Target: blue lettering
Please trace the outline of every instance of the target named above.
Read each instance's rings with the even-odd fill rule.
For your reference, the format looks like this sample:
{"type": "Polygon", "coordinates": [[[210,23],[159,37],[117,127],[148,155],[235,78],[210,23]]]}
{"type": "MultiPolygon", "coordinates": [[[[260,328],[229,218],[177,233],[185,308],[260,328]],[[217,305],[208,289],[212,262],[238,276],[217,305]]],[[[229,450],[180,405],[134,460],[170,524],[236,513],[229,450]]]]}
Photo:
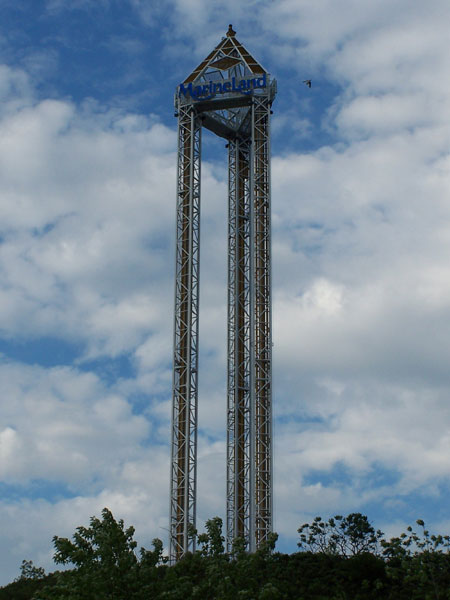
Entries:
{"type": "Polygon", "coordinates": [[[243,93],[247,95],[250,95],[252,92],[254,88],[254,79],[249,79],[247,80],[241,80],[242,88],[243,86],[242,93],[243,93]],[[244,91],[246,87],[247,91],[244,91]]]}
{"type": "Polygon", "coordinates": [[[217,94],[223,94],[231,92],[238,92],[242,94],[249,95],[256,89],[267,88],[267,75],[264,73],[261,77],[257,77],[250,79],[242,79],[236,80],[236,77],[232,77],[230,81],[214,82],[210,80],[209,82],[193,86],[192,82],[187,84],[181,83],[179,87],[178,95],[186,97],[189,96],[195,100],[200,99],[207,100],[212,98],[217,94]]]}
{"type": "Polygon", "coordinates": [[[265,88],[266,86],[266,74],[264,73],[262,77],[255,80],[254,80],[256,83],[258,88],[265,88]]]}
{"type": "Polygon", "coordinates": [[[187,87],[186,88],[182,82],[180,85],[179,95],[184,94],[185,97],[188,93],[192,96],[192,83],[189,83],[187,87]]]}

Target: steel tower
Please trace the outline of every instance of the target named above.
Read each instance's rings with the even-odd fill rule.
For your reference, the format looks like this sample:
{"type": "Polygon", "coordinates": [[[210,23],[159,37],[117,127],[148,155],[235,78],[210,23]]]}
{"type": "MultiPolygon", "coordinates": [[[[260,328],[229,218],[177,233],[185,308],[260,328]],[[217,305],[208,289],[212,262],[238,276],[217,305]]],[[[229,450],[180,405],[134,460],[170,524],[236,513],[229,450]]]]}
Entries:
{"type": "Polygon", "coordinates": [[[276,82],[237,40],[230,24],[226,36],[197,68],[176,88],[175,107],[178,118],[178,166],[176,240],[176,261],[171,469],[170,532],[170,559],[175,562],[195,545],[191,532],[196,523],[196,479],[198,360],[201,134],[202,127],[227,140],[229,181],[228,264],[228,370],[227,403],[227,546],[229,551],[235,538],[244,537],[248,551],[255,551],[272,530],[272,498],[271,303],[270,178],[270,122],[271,106],[276,93],[276,82]]]}

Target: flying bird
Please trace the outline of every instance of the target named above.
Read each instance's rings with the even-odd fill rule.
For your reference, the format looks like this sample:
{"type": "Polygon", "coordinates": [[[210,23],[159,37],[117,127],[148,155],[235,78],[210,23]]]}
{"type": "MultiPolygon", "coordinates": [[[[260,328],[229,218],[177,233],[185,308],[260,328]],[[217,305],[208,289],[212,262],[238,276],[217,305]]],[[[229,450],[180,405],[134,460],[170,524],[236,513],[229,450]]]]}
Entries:
{"type": "Polygon", "coordinates": [[[308,80],[304,80],[303,83],[304,83],[309,87],[307,88],[311,88],[312,82],[310,79],[306,79],[308,80]]]}

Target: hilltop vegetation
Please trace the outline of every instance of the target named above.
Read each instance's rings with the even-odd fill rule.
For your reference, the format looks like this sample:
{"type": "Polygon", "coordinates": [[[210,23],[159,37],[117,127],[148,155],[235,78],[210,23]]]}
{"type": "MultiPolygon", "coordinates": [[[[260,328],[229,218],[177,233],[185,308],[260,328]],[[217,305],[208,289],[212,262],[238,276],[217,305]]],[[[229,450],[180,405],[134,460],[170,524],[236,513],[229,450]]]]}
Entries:
{"type": "Polygon", "coordinates": [[[277,535],[273,534],[265,545],[253,554],[246,554],[242,541],[237,539],[230,554],[225,553],[221,519],[217,517],[206,522],[206,532],[196,536],[199,550],[184,557],[174,566],[168,567],[161,540],[154,538],[152,551],[142,548],[137,553],[133,527],[125,528],[123,520],[116,521],[111,512],[105,508],[100,519],[92,516],[89,527],[78,527],[71,540],[54,536],[55,564],[72,566],[71,570],[57,571],[48,575],[29,561],[23,561],[19,579],[0,590],[0,600],[151,600],[215,599],[220,600],[440,600],[450,599],[450,536],[430,535],[421,519],[417,521],[420,534],[410,527],[399,537],[385,540],[381,531],[375,531],[366,516],[355,512],[345,517],[340,516],[324,521],[319,517],[299,528],[299,552],[288,555],[275,551],[277,535]]]}

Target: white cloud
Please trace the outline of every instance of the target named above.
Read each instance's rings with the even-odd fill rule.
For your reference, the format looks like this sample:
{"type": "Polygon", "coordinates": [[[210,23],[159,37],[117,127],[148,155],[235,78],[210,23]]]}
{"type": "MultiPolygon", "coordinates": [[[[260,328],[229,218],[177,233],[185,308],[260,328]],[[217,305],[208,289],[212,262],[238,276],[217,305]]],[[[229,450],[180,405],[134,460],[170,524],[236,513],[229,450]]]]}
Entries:
{"type": "MultiPolygon", "coordinates": [[[[174,185],[174,133],[155,121],[132,115],[96,113],[85,107],[82,112],[67,102],[53,100],[28,104],[4,115],[0,123],[1,214],[3,238],[0,254],[0,269],[2,276],[0,299],[3,308],[0,326],[7,335],[55,335],[88,342],[88,356],[106,352],[113,355],[130,350],[159,325],[165,301],[164,296],[172,267],[167,249],[171,228],[174,185]]],[[[11,71],[9,80],[14,82],[18,75],[11,71]]]]}
{"type": "Polygon", "coordinates": [[[165,540],[166,534],[167,518],[160,519],[157,515],[164,514],[166,502],[164,481],[168,467],[168,460],[153,453],[152,460],[147,460],[144,465],[137,463],[130,467],[115,489],[105,489],[97,495],[89,496],[82,496],[50,502],[43,499],[31,500],[24,499],[14,502],[0,501],[0,510],[3,515],[1,549],[4,558],[2,562],[2,571],[8,578],[3,582],[6,584],[19,574],[19,568],[24,557],[50,572],[54,570],[55,566],[52,560],[53,552],[51,541],[54,535],[71,538],[76,528],[81,524],[88,526],[90,518],[94,515],[100,517],[102,508],[109,507],[116,519],[124,519],[126,526],[133,525],[136,529],[135,538],[139,545],[150,549],[152,539],[158,537],[165,540]],[[133,481],[131,470],[138,471],[141,475],[139,482],[133,481]]]}
{"type": "MultiPolygon", "coordinates": [[[[13,577],[24,556],[52,571],[51,540],[54,535],[70,537],[78,524],[87,524],[91,515],[99,515],[102,508],[107,505],[117,518],[122,518],[137,527],[139,543],[149,547],[152,538],[156,536],[166,539],[166,505],[167,501],[168,445],[161,446],[148,418],[134,413],[132,405],[118,392],[102,383],[93,373],[85,373],[66,367],[48,369],[4,361],[0,366],[0,375],[5,401],[0,410],[0,422],[4,426],[0,432],[1,480],[4,486],[3,499],[0,507],[3,517],[1,548],[5,560],[2,566],[2,578],[7,577],[5,583],[13,577]]],[[[168,414],[163,413],[160,418],[168,421],[168,414]]]]}
{"type": "Polygon", "coordinates": [[[449,339],[448,236],[449,145],[447,65],[449,58],[445,28],[436,18],[439,7],[445,12],[449,7],[437,1],[428,7],[410,2],[408,14],[400,19],[400,7],[377,6],[378,15],[373,19],[370,7],[349,16],[349,3],[340,3],[341,16],[318,23],[323,4],[282,3],[273,9],[272,30],[284,37],[291,54],[280,53],[281,60],[302,56],[308,65],[318,64],[346,88],[329,111],[326,125],[340,143],[312,152],[273,158],[274,254],[275,410],[281,421],[274,431],[283,442],[277,467],[279,505],[286,516],[281,525],[286,531],[315,514],[358,509],[369,502],[388,507],[404,502],[410,511],[422,512],[430,494],[437,494],[450,476],[448,456],[449,417],[447,407],[449,339]],[[328,477],[342,467],[348,477],[328,477]],[[383,472],[392,474],[389,486],[383,482],[383,472]],[[309,483],[310,473],[318,473],[319,482],[309,483]],[[297,497],[297,506],[288,500],[297,497]]]}
{"type": "MultiPolygon", "coordinates": [[[[255,3],[252,19],[245,16],[248,6],[232,4],[223,23],[224,2],[175,3],[171,19],[183,28],[162,31],[165,42],[176,54],[185,43],[201,59],[233,23],[240,39],[274,71],[305,72],[338,84],[342,90],[323,111],[322,125],[311,120],[312,94],[304,110],[274,114],[274,131],[289,132],[289,152],[273,158],[274,347],[276,478],[276,528],[288,538],[310,515],[360,510],[362,506],[406,507],[414,497],[421,517],[428,497],[449,480],[448,357],[450,353],[449,191],[450,185],[447,1],[363,4],[348,0],[298,3],[291,0],[255,3]],[[315,137],[317,126],[330,143],[308,153],[297,145],[315,137]]],[[[50,368],[22,365],[5,358],[0,369],[6,399],[1,411],[0,444],[4,483],[22,488],[31,498],[2,502],[8,520],[4,536],[16,568],[24,557],[49,566],[49,542],[52,535],[67,535],[106,505],[150,537],[164,534],[167,514],[173,277],[173,230],[175,186],[175,132],[157,119],[105,108],[89,100],[80,107],[68,101],[37,99],[25,71],[0,67],[0,226],[0,330],[5,341],[51,336],[84,346],[77,366],[50,368]],[[107,383],[98,372],[83,372],[88,360],[117,358],[126,353],[137,375],[107,383]],[[36,478],[58,485],[74,498],[34,499],[31,481],[36,478]]],[[[203,162],[202,233],[199,500],[200,519],[223,513],[225,464],[226,210],[226,167],[203,162]]],[[[158,19],[150,3],[133,2],[149,24],[158,19]]],[[[280,106],[286,105],[288,81],[279,78],[280,106]]]]}
{"type": "Polygon", "coordinates": [[[99,476],[107,480],[120,463],[139,454],[150,433],[148,421],[141,416],[133,414],[131,405],[120,395],[106,388],[93,373],[82,373],[67,367],[48,369],[4,362],[0,366],[0,378],[5,383],[4,392],[8,401],[1,410],[1,421],[5,426],[1,434],[1,451],[9,460],[2,461],[1,478],[6,483],[25,483],[33,479],[40,480],[61,481],[75,489],[79,486],[93,484],[99,476]]]}

